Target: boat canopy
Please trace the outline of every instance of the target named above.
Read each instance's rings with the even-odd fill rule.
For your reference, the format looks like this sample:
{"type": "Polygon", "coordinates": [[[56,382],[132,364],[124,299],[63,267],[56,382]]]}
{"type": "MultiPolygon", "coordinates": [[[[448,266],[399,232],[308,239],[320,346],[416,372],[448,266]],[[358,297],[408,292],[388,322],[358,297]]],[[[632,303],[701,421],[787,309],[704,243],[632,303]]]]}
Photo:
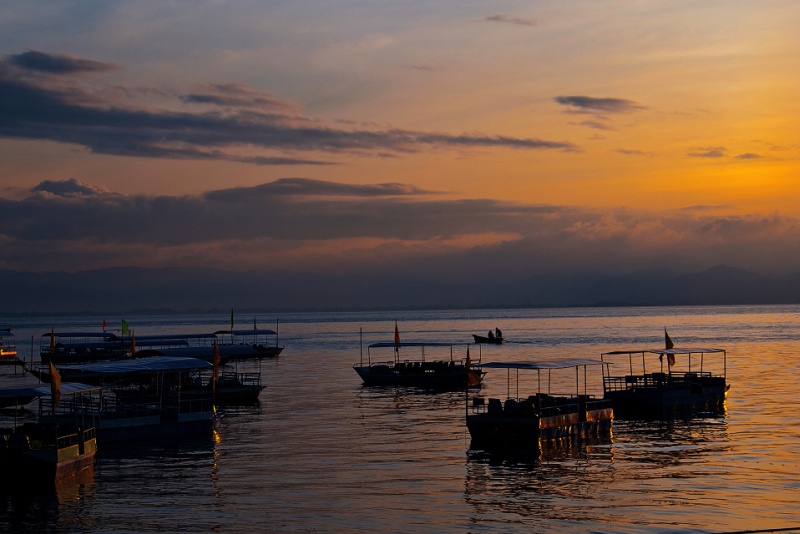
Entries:
{"type": "Polygon", "coordinates": [[[565,360],[553,361],[525,362],[520,361],[514,362],[491,362],[473,365],[474,367],[484,369],[517,369],[536,370],[559,369],[569,368],[592,365],[609,365],[609,363],[597,359],[581,358],[574,358],[565,360]]]}
{"type": "Polygon", "coordinates": [[[201,369],[208,369],[213,367],[212,363],[196,358],[165,356],[155,356],[151,357],[126,360],[107,361],[92,363],[59,366],[60,371],[71,371],[79,373],[108,376],[138,374],[147,374],[165,372],[176,372],[201,369]]]}
{"type": "MultiPolygon", "coordinates": [[[[42,385],[0,389],[0,406],[4,407],[27,404],[37,398],[51,395],[51,385],[42,385]]],[[[62,395],[74,394],[103,389],[99,387],[75,382],[62,382],[59,389],[62,395]]]]}
{"type": "Polygon", "coordinates": [[[238,329],[234,330],[220,330],[214,333],[217,335],[229,335],[242,336],[265,335],[277,335],[276,331],[269,329],[238,329]]]}
{"type": "Polygon", "coordinates": [[[603,353],[602,355],[623,355],[648,353],[660,355],[682,355],[699,354],[703,353],[707,354],[712,353],[721,353],[725,352],[725,349],[708,348],[674,348],[670,349],[645,349],[623,350],[617,350],[603,353]]]}
{"type": "Polygon", "coordinates": [[[196,334],[169,334],[151,335],[135,336],[137,343],[144,341],[165,341],[180,340],[203,339],[212,339],[216,337],[216,334],[212,333],[198,333],[196,334]]]}
{"type": "Polygon", "coordinates": [[[426,347],[430,346],[445,347],[452,347],[456,344],[452,343],[432,342],[403,342],[399,343],[389,342],[379,342],[368,345],[368,348],[375,348],[398,347],[400,348],[405,347],[426,347]]]}
{"type": "Polygon", "coordinates": [[[41,335],[41,337],[50,337],[53,335],[57,337],[64,337],[68,338],[70,337],[93,338],[101,338],[114,340],[114,339],[118,340],[122,339],[115,334],[111,332],[83,331],[69,331],[67,332],[47,332],[41,335]]]}

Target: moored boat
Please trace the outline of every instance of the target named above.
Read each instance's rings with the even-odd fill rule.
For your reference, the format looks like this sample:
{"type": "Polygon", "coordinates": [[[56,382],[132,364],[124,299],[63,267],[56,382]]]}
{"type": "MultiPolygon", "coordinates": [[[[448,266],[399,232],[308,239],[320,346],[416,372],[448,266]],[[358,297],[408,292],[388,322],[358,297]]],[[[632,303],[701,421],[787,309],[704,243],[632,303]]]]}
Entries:
{"type": "Polygon", "coordinates": [[[456,389],[467,387],[480,387],[485,372],[472,367],[473,363],[470,358],[468,347],[465,359],[454,357],[453,351],[454,345],[449,343],[419,342],[403,343],[381,342],[372,344],[367,347],[367,361],[364,363],[363,352],[360,362],[353,365],[354,369],[367,386],[409,386],[434,390],[456,389]],[[373,362],[373,352],[378,349],[391,349],[394,354],[392,359],[373,362]],[[428,352],[436,352],[438,356],[430,359],[428,352]],[[409,350],[415,351],[411,357],[407,354],[409,350]]]}
{"type": "MultiPolygon", "coordinates": [[[[201,359],[174,357],[150,357],[76,365],[62,366],[57,370],[65,380],[78,380],[84,383],[103,386],[103,395],[92,413],[96,416],[98,440],[104,445],[136,439],[181,438],[193,435],[211,434],[219,425],[219,415],[215,409],[213,389],[196,387],[191,379],[191,374],[201,370],[213,370],[212,364],[201,359]]],[[[36,370],[28,369],[45,381],[50,381],[49,373],[42,369],[36,370]]]]}
{"type": "Polygon", "coordinates": [[[123,359],[129,356],[129,346],[123,338],[111,332],[101,331],[63,331],[57,332],[52,330],[41,335],[40,340],[40,363],[47,364],[52,361],[55,365],[84,363],[100,361],[123,359]]]}
{"type": "Polygon", "coordinates": [[[25,421],[20,424],[15,410],[13,427],[3,427],[0,431],[0,469],[7,484],[17,485],[34,484],[44,484],[68,477],[93,466],[97,449],[95,420],[83,411],[74,408],[90,404],[95,394],[99,393],[99,388],[82,384],[58,383],[56,387],[45,385],[1,389],[0,394],[0,407],[21,407],[38,399],[38,416],[36,421],[25,421]]]}
{"type": "Polygon", "coordinates": [[[0,364],[17,364],[17,354],[15,337],[11,328],[0,328],[0,364]]]}
{"type": "Polygon", "coordinates": [[[493,362],[480,365],[479,369],[506,369],[508,374],[508,389],[506,399],[502,401],[498,398],[473,397],[467,408],[466,423],[471,436],[471,448],[487,450],[501,449],[539,449],[542,442],[566,438],[584,439],[601,436],[610,436],[614,414],[611,402],[596,395],[590,395],[587,383],[587,368],[605,365],[599,360],[579,358],[552,362],[493,362]],[[519,397],[520,372],[535,372],[536,376],[525,382],[530,386],[535,383],[535,391],[524,397],[519,397]],[[558,389],[559,393],[553,393],[554,388],[558,389]]]}
{"type": "Polygon", "coordinates": [[[604,377],[604,397],[612,401],[617,417],[628,419],[654,419],[680,417],[689,417],[699,414],[724,414],[726,398],[731,385],[727,383],[727,354],[724,349],[710,348],[669,348],[662,349],[619,350],[603,353],[600,358],[606,362],[619,364],[606,369],[604,377]],[[623,374],[616,374],[616,369],[621,369],[623,374]],[[609,374],[611,370],[615,371],[614,375],[609,374]]]}
{"type": "Polygon", "coordinates": [[[253,328],[249,329],[221,330],[214,333],[218,338],[220,355],[225,359],[241,361],[245,360],[278,357],[286,346],[279,346],[278,332],[274,330],[253,328]],[[270,340],[274,337],[274,343],[270,340]]]}

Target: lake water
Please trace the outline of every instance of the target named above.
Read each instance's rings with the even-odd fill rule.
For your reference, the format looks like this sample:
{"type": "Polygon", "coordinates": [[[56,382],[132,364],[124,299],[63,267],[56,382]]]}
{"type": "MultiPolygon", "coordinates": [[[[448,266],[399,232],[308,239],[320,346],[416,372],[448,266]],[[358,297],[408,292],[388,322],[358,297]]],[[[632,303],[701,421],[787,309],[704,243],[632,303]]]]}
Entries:
{"type": "MultiPolygon", "coordinates": [[[[284,354],[261,365],[265,389],[258,406],[228,410],[216,435],[174,444],[134,444],[113,450],[100,450],[94,471],[43,494],[0,496],[0,519],[5,530],[64,532],[176,531],[219,532],[721,532],[800,528],[800,306],[505,310],[283,314],[278,325],[284,354]],[[665,326],[676,345],[726,348],[730,390],[725,416],[663,422],[614,422],[613,438],[511,458],[470,451],[463,392],[433,394],[395,388],[364,388],[352,367],[360,358],[360,330],[365,344],[392,340],[396,320],[403,341],[443,341],[459,343],[455,357],[463,357],[472,335],[500,326],[509,343],[499,346],[470,347],[471,355],[485,361],[595,357],[611,349],[663,347],[665,326]]],[[[27,357],[42,334],[51,330],[98,330],[104,318],[113,327],[122,318],[82,317],[78,318],[6,318],[15,331],[20,355],[27,357]]],[[[123,317],[137,334],[206,332],[230,327],[230,317],[212,315],[123,317]]],[[[506,392],[506,376],[490,370],[481,393],[502,398],[506,392]]],[[[12,366],[0,369],[0,387],[30,379],[15,374],[12,366]]],[[[259,327],[276,328],[276,317],[257,315],[259,327]]],[[[245,327],[253,325],[253,315],[235,318],[245,327]]]]}

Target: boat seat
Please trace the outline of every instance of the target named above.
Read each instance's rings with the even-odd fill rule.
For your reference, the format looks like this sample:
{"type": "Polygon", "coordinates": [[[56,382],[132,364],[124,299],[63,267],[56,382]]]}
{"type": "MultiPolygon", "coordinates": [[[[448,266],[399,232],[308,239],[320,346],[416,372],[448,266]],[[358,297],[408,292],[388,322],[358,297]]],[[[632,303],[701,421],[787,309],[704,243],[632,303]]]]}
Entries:
{"type": "Polygon", "coordinates": [[[500,400],[495,398],[490,398],[488,403],[488,407],[487,411],[491,414],[499,414],[503,412],[502,404],[500,400]]]}

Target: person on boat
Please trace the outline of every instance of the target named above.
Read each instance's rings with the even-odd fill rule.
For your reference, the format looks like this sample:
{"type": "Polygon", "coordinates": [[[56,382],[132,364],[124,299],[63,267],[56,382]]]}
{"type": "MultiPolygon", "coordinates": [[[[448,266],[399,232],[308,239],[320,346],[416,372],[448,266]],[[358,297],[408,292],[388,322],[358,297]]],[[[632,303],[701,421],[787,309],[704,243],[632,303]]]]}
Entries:
{"type": "Polygon", "coordinates": [[[486,336],[490,339],[494,339],[494,334],[490,329],[488,332],[488,336],[486,336]]]}
{"type": "Polygon", "coordinates": [[[498,328],[495,329],[496,337],[499,338],[497,339],[502,338],[502,333],[500,329],[498,328]]]}

